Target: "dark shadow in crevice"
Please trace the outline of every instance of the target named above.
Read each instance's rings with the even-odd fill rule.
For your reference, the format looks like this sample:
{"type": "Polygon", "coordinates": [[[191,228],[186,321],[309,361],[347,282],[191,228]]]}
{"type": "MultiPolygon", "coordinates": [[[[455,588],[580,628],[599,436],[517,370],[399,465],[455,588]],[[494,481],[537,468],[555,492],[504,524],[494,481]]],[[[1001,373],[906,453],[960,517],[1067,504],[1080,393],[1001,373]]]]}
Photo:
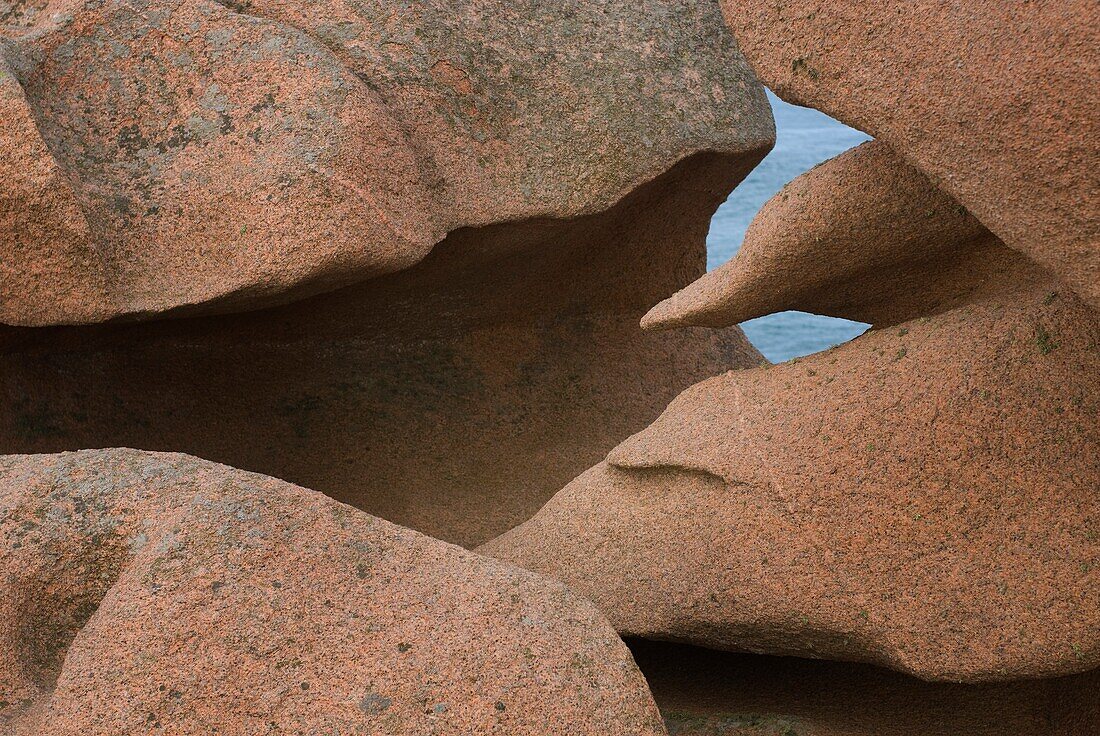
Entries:
{"type": "Polygon", "coordinates": [[[633,639],[626,640],[647,679],[672,736],[960,736],[1081,736],[1100,732],[1100,670],[1062,678],[986,684],[932,683],[870,665],[747,654],[733,654],[686,645],[633,639]]]}
{"type": "Polygon", "coordinates": [[[763,361],[738,329],[643,333],[638,321],[648,308],[703,273],[707,225],[716,206],[764,154],[702,154],[689,157],[603,212],[567,220],[542,219],[455,230],[416,267],[284,306],[245,313],[87,327],[0,329],[0,454],[112,447],[181,452],[310,487],[383,518],[465,546],[480,543],[530,518],[549,497],[626,437],[648,425],[681,390],[711,375],[763,361]]]}

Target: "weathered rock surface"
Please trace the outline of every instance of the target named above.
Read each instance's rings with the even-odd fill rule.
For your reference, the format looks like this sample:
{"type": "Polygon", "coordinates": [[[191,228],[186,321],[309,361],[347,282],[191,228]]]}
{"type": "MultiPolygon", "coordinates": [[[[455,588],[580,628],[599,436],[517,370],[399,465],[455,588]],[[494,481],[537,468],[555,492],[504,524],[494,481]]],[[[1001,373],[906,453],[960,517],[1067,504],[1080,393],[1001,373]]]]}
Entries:
{"type": "Polygon", "coordinates": [[[290,484],[180,455],[110,450],[48,456],[0,457],[0,724],[20,735],[135,733],[248,734],[272,732],[366,734],[662,734],[659,716],[627,649],[591,605],[558,585],[380,520],[290,484]]]}
{"type": "Polygon", "coordinates": [[[432,1],[412,9],[390,3],[215,3],[204,0],[63,1],[14,5],[5,16],[3,103],[17,124],[3,131],[0,221],[0,322],[36,325],[183,314],[143,325],[0,330],[0,454],[117,446],[184,452],[315,488],[381,517],[466,546],[485,541],[530,517],[562,485],[654,418],[687,385],[724,370],[763,362],[738,330],[648,337],[636,324],[647,308],[704,273],[706,231],[715,208],[769,149],[775,132],[763,90],[748,69],[715,5],[689,3],[432,1]],[[193,315],[198,310],[249,314],[193,315]]]}
{"type": "Polygon", "coordinates": [[[980,285],[976,277],[988,269],[989,261],[1012,258],[979,222],[881,142],[871,140],[798,177],[762,207],[748,229],[744,243],[733,259],[653,308],[642,320],[643,327],[662,328],[690,325],[724,326],[791,309],[836,316],[885,326],[955,306],[980,285]]]}
{"type": "Polygon", "coordinates": [[[764,362],[738,329],[647,334],[637,324],[647,308],[704,273],[706,234],[712,212],[752,164],[708,153],[692,158],[602,213],[569,220],[547,220],[458,231],[413,269],[271,310],[138,324],[0,330],[0,453],[54,452],[92,447],[129,446],[152,450],[181,451],[319,490],[383,518],[465,546],[482,543],[528,519],[561,487],[629,435],[647,426],[686,386],[729,369],[764,362]]]}
{"type": "Polygon", "coordinates": [[[956,3],[933,0],[893,3],[864,0],[798,0],[766,3],[723,0],[722,7],[743,51],[761,79],[786,100],[819,109],[884,141],[925,173],[1002,240],[1054,273],[1094,307],[1100,307],[1100,193],[1098,96],[1095,81],[1100,72],[1100,8],[1091,0],[1008,3],[996,0],[956,3]]]}
{"type": "Polygon", "coordinates": [[[1078,736],[1100,732],[1100,671],[1060,678],[977,685],[931,683],[865,665],[800,659],[731,654],[681,645],[633,640],[629,645],[652,690],[671,736],[959,736],[1078,736]]]}
{"type": "MultiPolygon", "coordinates": [[[[401,268],[419,260],[446,229],[431,214],[437,204],[421,182],[421,168],[396,122],[371,92],[318,43],[287,26],[243,16],[206,0],[112,0],[105,2],[71,2],[52,8],[51,21],[9,44],[9,64],[25,95],[38,130],[7,145],[47,149],[70,189],[79,218],[67,209],[49,213],[42,226],[62,231],[72,220],[87,227],[78,251],[93,253],[95,269],[73,254],[73,240],[61,237],[35,243],[37,278],[49,286],[51,274],[76,287],[46,300],[41,288],[28,293],[4,282],[2,321],[15,324],[85,323],[123,314],[150,313],[224,298],[237,305],[260,304],[307,281],[320,288],[401,268]]],[[[24,251],[36,233],[5,224],[4,253],[24,251]]],[[[38,194],[15,180],[0,185],[0,200],[38,202],[38,194]]]]}
{"type": "Polygon", "coordinates": [[[872,662],[932,680],[978,681],[1050,676],[1083,671],[1100,665],[1100,454],[1100,329],[1095,312],[1015,255],[974,278],[982,287],[955,309],[870,332],[836,349],[778,366],[733,372],[703,382],[678,397],[656,423],[613,450],[606,461],[574,480],[528,522],[482,548],[485,552],[559,579],[597,603],[622,634],[695,643],[714,648],[872,662]]]}
{"type": "Polygon", "coordinates": [[[39,318],[32,314],[32,310],[45,310],[46,315],[69,315],[78,320],[97,320],[109,312],[105,268],[92,245],[93,237],[73,189],[38,133],[33,116],[22,90],[5,60],[0,48],[0,173],[0,321],[34,322],[39,318]]]}
{"type": "Polygon", "coordinates": [[[175,0],[64,0],[8,5],[0,29],[0,102],[5,121],[0,147],[0,322],[19,325],[88,323],[123,316],[242,310],[284,302],[408,267],[419,261],[448,233],[460,228],[544,217],[564,218],[600,212],[690,155],[705,151],[727,153],[751,167],[772,144],[774,128],[762,88],[742,60],[717,8],[708,3],[611,0],[561,3],[433,0],[410,9],[398,3],[175,0]]]}

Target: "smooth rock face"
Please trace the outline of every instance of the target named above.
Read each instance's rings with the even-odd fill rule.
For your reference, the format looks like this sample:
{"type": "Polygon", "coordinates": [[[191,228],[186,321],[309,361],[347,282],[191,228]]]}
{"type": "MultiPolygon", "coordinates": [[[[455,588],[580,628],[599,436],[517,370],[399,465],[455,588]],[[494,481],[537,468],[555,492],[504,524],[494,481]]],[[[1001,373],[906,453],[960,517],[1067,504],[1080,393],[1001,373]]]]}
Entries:
{"type": "Polygon", "coordinates": [[[1100,455],[1100,349],[1097,314],[1024,262],[1013,271],[990,275],[964,305],[940,314],[869,332],[838,348],[778,366],[727,373],[694,386],[674,401],[658,421],[611,452],[607,461],[574,480],[528,522],[482,548],[485,552],[559,579],[595,602],[622,634],[688,642],[714,648],[877,663],[932,680],[978,681],[1051,676],[1088,670],[1100,664],[1100,455]]]}
{"type": "Polygon", "coordinates": [[[795,0],[780,3],[722,0],[723,11],[744,53],[761,79],[784,99],[821,110],[885,142],[921,170],[1007,244],[1055,273],[1093,307],[1100,307],[1100,172],[1096,165],[1100,127],[1095,80],[1100,72],[1100,8],[1091,0],[1007,3],[1000,0],[975,0],[963,3],[926,0],[898,3],[863,0],[795,0]]]}
{"type": "Polygon", "coordinates": [[[54,452],[92,447],[129,446],[152,450],[179,451],[308,486],[391,521],[464,545],[480,544],[530,518],[553,494],[627,436],[645,427],[688,385],[728,369],[764,363],[738,328],[648,334],[637,323],[649,307],[703,273],[708,218],[752,163],[712,154],[692,158],[606,212],[566,221],[549,220],[455,232],[417,267],[334,293],[267,311],[133,325],[0,331],[0,453],[54,452]]]}
{"type": "Polygon", "coordinates": [[[11,456],[0,459],[0,702],[0,725],[18,735],[134,733],[249,734],[272,732],[364,734],[663,734],[659,716],[629,652],[590,604],[553,583],[377,519],[291,484],[180,455],[110,450],[48,456],[11,456]]]}
{"type": "Polygon", "coordinates": [[[976,219],[878,140],[853,148],[798,177],[764,205],[754,219],[737,256],[653,308],[641,321],[645,328],[665,328],[692,325],[720,327],[791,309],[836,316],[883,326],[954,307],[979,285],[975,275],[988,270],[990,261],[1013,259],[976,219]]]}
{"type": "Polygon", "coordinates": [[[1070,677],[978,685],[931,683],[866,665],[727,653],[674,644],[633,640],[628,643],[649,684],[672,736],[960,736],[1078,736],[1100,732],[1100,669],[1070,677]]]}
{"type": "Polygon", "coordinates": [[[90,323],[121,316],[236,311],[284,302],[409,267],[455,229],[542,217],[564,218],[600,212],[690,155],[707,150],[758,160],[775,138],[765,94],[738,52],[716,6],[689,2],[503,2],[496,0],[418,3],[415,9],[393,2],[213,2],[209,0],[62,0],[12,5],[0,25],[0,99],[5,121],[0,146],[0,322],[18,325],[90,323]]]}

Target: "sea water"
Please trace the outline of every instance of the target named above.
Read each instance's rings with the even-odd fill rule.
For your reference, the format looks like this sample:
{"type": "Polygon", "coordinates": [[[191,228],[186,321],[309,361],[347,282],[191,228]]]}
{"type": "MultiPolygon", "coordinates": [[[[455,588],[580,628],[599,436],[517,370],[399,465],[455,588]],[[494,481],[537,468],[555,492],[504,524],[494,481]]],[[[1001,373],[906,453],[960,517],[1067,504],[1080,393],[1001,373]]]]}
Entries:
{"type": "MultiPolygon", "coordinates": [[[[714,215],[707,241],[709,269],[714,269],[735,255],[741,245],[746,229],[760,207],[788,182],[817,164],[869,139],[864,133],[848,127],[817,111],[785,103],[768,91],[776,123],[777,138],[775,147],[736,189],[714,215]]],[[[751,342],[771,361],[777,362],[823,350],[856,337],[868,328],[867,324],[793,311],[788,311],[750,320],[741,325],[751,342]]]]}

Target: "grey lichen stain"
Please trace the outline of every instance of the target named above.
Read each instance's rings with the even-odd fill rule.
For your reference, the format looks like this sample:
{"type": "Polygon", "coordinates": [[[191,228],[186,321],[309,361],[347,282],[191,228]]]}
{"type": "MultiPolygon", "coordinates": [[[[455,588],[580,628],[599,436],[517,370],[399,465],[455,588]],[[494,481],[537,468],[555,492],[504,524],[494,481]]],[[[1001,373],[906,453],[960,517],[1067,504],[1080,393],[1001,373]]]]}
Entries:
{"type": "Polygon", "coordinates": [[[392,699],[376,693],[368,692],[358,703],[360,710],[369,715],[377,715],[387,710],[392,704],[392,699]]]}

